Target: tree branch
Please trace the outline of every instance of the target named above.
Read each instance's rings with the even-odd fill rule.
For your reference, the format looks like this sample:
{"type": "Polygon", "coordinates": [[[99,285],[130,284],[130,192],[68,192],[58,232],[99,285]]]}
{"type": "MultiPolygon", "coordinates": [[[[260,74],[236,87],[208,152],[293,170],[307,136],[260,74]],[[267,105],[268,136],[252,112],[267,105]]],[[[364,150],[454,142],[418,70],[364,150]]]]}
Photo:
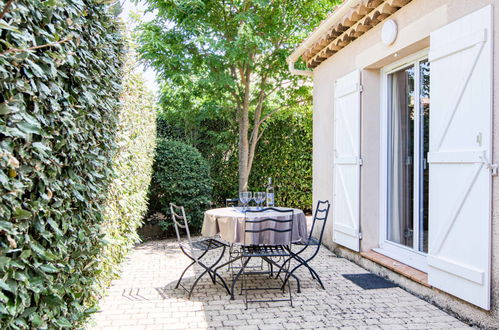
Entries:
{"type": "Polygon", "coordinates": [[[294,104],[286,105],[279,107],[275,109],[271,112],[266,115],[258,124],[259,125],[260,125],[267,120],[273,115],[278,112],[284,109],[290,108],[290,107],[302,104],[310,100],[306,99],[303,99],[294,104]]]}
{"type": "Polygon", "coordinates": [[[268,76],[264,75],[261,80],[260,85],[260,89],[257,103],[254,118],[254,123],[252,133],[250,139],[250,146],[253,142],[253,140],[255,136],[255,134],[258,134],[259,123],[263,106],[265,100],[269,94],[266,94],[264,90],[264,86],[266,82],[268,76]]]}
{"type": "Polygon", "coordinates": [[[61,40],[54,43],[50,43],[42,45],[39,45],[23,49],[15,48],[8,49],[0,54],[0,56],[2,56],[11,53],[25,52],[38,49],[50,47],[58,45],[60,45],[69,41],[73,38],[70,37],[69,38],[61,39],[61,40]]]}
{"type": "Polygon", "coordinates": [[[5,5],[1,13],[0,14],[0,19],[4,19],[3,18],[7,12],[8,12],[10,7],[14,0],[9,0],[5,5]]]}

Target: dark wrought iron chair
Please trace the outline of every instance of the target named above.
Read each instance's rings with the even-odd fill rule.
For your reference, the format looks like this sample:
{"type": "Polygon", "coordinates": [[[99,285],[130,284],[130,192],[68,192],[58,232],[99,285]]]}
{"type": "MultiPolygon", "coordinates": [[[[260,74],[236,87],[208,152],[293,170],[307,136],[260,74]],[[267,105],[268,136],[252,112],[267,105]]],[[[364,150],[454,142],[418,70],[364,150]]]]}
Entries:
{"type": "MultiPolygon", "coordinates": [[[[287,273],[283,283],[282,289],[283,288],[295,271],[304,265],[308,269],[313,279],[318,281],[323,290],[325,288],[318,274],[308,263],[318,254],[321,245],[325,227],[331,205],[328,200],[324,201],[319,200],[316,207],[311,228],[310,233],[306,242],[295,242],[293,245],[301,246],[301,249],[296,252],[292,252],[290,257],[284,262],[283,267],[290,264],[292,259],[298,261],[298,265],[294,267],[291,271],[287,273]],[[299,256],[310,247],[314,247],[315,249],[311,255],[307,257],[299,256]],[[319,231],[319,238],[312,237],[315,228],[319,223],[322,223],[322,227],[319,231]]],[[[277,275],[278,276],[281,270],[280,270],[277,275]]]]}
{"type": "Polygon", "coordinates": [[[239,200],[238,198],[227,198],[225,201],[225,206],[228,207],[234,206],[238,206],[239,200]]]}
{"type": "Polygon", "coordinates": [[[223,256],[228,245],[216,239],[209,238],[193,241],[190,234],[188,223],[184,208],[183,206],[177,206],[170,202],[170,208],[178,242],[181,250],[192,262],[184,269],[175,287],[176,289],[180,286],[185,290],[189,292],[188,298],[189,300],[196,285],[203,276],[207,274],[209,275],[213,283],[218,283],[217,278],[220,280],[220,284],[230,293],[228,286],[221,276],[216,273],[213,269],[219,263],[223,256]],[[181,283],[183,277],[189,268],[190,268],[197,263],[204,270],[195,280],[190,289],[185,288],[181,283]],[[219,249],[223,249],[216,261],[210,265],[205,264],[200,260],[210,251],[216,250],[219,249]],[[187,236],[187,242],[181,239],[180,233],[180,229],[184,229],[187,236]]]}
{"type": "MultiPolygon", "coordinates": [[[[288,280],[289,299],[252,300],[248,300],[248,291],[253,290],[282,290],[284,294],[284,281],[282,287],[255,287],[253,288],[245,287],[246,275],[263,274],[268,274],[273,271],[247,271],[249,261],[253,258],[261,258],[271,265],[277,266],[282,270],[281,266],[271,259],[277,257],[291,257],[291,245],[293,230],[293,219],[294,211],[272,208],[268,208],[260,210],[246,210],[245,223],[244,243],[240,251],[242,259],[242,267],[236,275],[233,280],[231,291],[231,299],[234,299],[234,286],[240,276],[243,275],[241,290],[245,292],[245,305],[247,310],[248,303],[253,302],[264,302],[289,301],[293,307],[291,287],[288,280]],[[262,213],[269,210],[280,213],[279,216],[252,219],[249,215],[256,213],[262,213]],[[283,242],[283,244],[267,244],[271,241],[276,242],[283,242]],[[267,232],[272,232],[271,236],[267,232]]],[[[289,271],[289,264],[288,269],[284,271],[287,275],[289,271]]]]}

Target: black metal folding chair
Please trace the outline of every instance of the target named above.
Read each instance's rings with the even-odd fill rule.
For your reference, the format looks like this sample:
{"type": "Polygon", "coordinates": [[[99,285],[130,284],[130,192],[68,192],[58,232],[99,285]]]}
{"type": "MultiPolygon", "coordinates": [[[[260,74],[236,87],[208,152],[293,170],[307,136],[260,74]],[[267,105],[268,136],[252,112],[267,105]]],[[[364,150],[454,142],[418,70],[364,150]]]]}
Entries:
{"type": "MultiPolygon", "coordinates": [[[[324,201],[319,200],[316,207],[311,228],[310,233],[306,242],[295,242],[293,245],[303,246],[298,252],[291,252],[291,256],[284,262],[283,267],[290,264],[292,259],[298,261],[298,265],[294,267],[291,271],[287,273],[283,283],[282,289],[283,288],[295,271],[304,265],[308,269],[313,279],[318,281],[323,290],[325,288],[318,274],[308,263],[318,254],[321,245],[325,227],[331,205],[328,200],[324,201]],[[300,256],[308,247],[315,247],[315,251],[310,256],[305,258],[300,256]],[[318,223],[322,223],[318,240],[312,236],[314,229],[318,223]]],[[[281,270],[280,270],[277,275],[278,276],[281,270]]]]}
{"type": "Polygon", "coordinates": [[[239,199],[237,198],[227,198],[225,201],[225,205],[226,207],[237,206],[239,202],[239,199]]]}
{"type": "Polygon", "coordinates": [[[170,202],[170,208],[178,242],[181,250],[192,262],[184,269],[175,287],[176,289],[180,286],[185,290],[189,292],[188,298],[189,300],[196,285],[205,274],[209,275],[213,283],[218,283],[217,278],[220,280],[220,284],[230,293],[228,286],[221,276],[216,273],[213,269],[219,263],[223,256],[228,245],[216,239],[206,238],[200,240],[192,241],[190,234],[188,223],[184,208],[183,206],[180,207],[170,202]],[[195,280],[190,289],[185,288],[181,283],[183,277],[189,268],[190,268],[197,263],[204,270],[195,280]],[[207,265],[200,260],[209,252],[220,248],[223,249],[216,261],[210,265],[207,265]],[[184,229],[187,235],[188,242],[187,243],[181,239],[180,233],[180,229],[184,229]],[[183,224],[179,222],[180,219],[183,223],[183,224]]]}
{"type": "MultiPolygon", "coordinates": [[[[291,257],[291,245],[293,229],[293,210],[287,210],[271,208],[260,210],[246,210],[245,225],[244,243],[241,249],[242,263],[242,267],[236,275],[233,280],[231,291],[231,299],[234,299],[234,286],[240,276],[243,275],[243,279],[240,290],[245,292],[245,303],[246,309],[249,302],[264,302],[289,301],[292,307],[292,294],[290,284],[288,280],[289,299],[248,300],[248,291],[253,290],[282,290],[284,294],[284,281],[282,287],[245,287],[246,279],[246,275],[263,274],[269,274],[269,271],[250,272],[246,271],[248,264],[252,258],[262,258],[271,265],[277,266],[282,271],[282,267],[270,258],[277,257],[291,257]],[[279,216],[252,218],[250,215],[254,213],[263,213],[270,210],[274,212],[279,212],[279,216]],[[283,244],[268,244],[268,242],[283,242],[283,244]]],[[[289,264],[288,269],[283,271],[288,275],[289,269],[289,264]]]]}

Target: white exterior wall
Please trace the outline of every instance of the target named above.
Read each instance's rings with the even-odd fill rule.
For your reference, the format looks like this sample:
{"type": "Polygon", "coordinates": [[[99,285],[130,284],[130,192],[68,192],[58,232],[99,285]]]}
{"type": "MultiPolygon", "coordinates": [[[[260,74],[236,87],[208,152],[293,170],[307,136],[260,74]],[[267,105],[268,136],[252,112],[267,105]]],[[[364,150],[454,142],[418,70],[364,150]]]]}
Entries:
{"type": "MultiPolygon", "coordinates": [[[[379,237],[380,147],[380,108],[381,68],[406,56],[429,47],[429,36],[432,31],[489,4],[494,4],[494,44],[499,46],[499,0],[414,0],[391,16],[397,23],[399,32],[396,42],[390,46],[383,45],[380,40],[381,24],[374,28],[321,64],[314,71],[314,83],[313,194],[314,204],[320,199],[333,201],[333,157],[334,81],[356,69],[362,69],[362,82],[364,89],[361,99],[361,154],[364,164],[361,169],[360,226],[363,237],[361,241],[361,251],[367,251],[379,246],[379,237]]],[[[435,292],[443,305],[480,322],[491,325],[490,317],[499,318],[499,178],[494,176],[493,183],[492,254],[492,309],[489,313],[447,295],[435,292]]],[[[494,110],[494,139],[494,162],[499,162],[499,83],[495,80],[494,110]]],[[[325,244],[333,249],[337,247],[332,240],[332,231],[333,221],[330,217],[323,239],[325,244]]],[[[499,71],[499,58],[494,50],[494,77],[499,71]]]]}

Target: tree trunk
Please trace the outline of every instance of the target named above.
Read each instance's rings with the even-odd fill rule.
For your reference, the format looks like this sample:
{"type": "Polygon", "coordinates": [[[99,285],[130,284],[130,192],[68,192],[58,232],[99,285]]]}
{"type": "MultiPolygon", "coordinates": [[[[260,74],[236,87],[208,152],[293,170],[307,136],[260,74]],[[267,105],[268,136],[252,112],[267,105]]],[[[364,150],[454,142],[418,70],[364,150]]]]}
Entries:
{"type": "Polygon", "coordinates": [[[239,173],[239,191],[248,191],[248,181],[249,177],[248,164],[248,140],[244,138],[244,135],[247,134],[248,129],[244,127],[240,123],[239,132],[240,135],[239,140],[239,167],[238,165],[239,173]]]}
{"type": "Polygon", "coordinates": [[[244,95],[242,107],[240,107],[238,119],[239,123],[239,153],[238,158],[239,162],[238,166],[239,172],[239,191],[248,191],[249,168],[248,164],[249,152],[249,141],[248,139],[249,123],[250,91],[250,67],[245,70],[241,67],[240,72],[241,80],[244,87],[244,95]]]}

